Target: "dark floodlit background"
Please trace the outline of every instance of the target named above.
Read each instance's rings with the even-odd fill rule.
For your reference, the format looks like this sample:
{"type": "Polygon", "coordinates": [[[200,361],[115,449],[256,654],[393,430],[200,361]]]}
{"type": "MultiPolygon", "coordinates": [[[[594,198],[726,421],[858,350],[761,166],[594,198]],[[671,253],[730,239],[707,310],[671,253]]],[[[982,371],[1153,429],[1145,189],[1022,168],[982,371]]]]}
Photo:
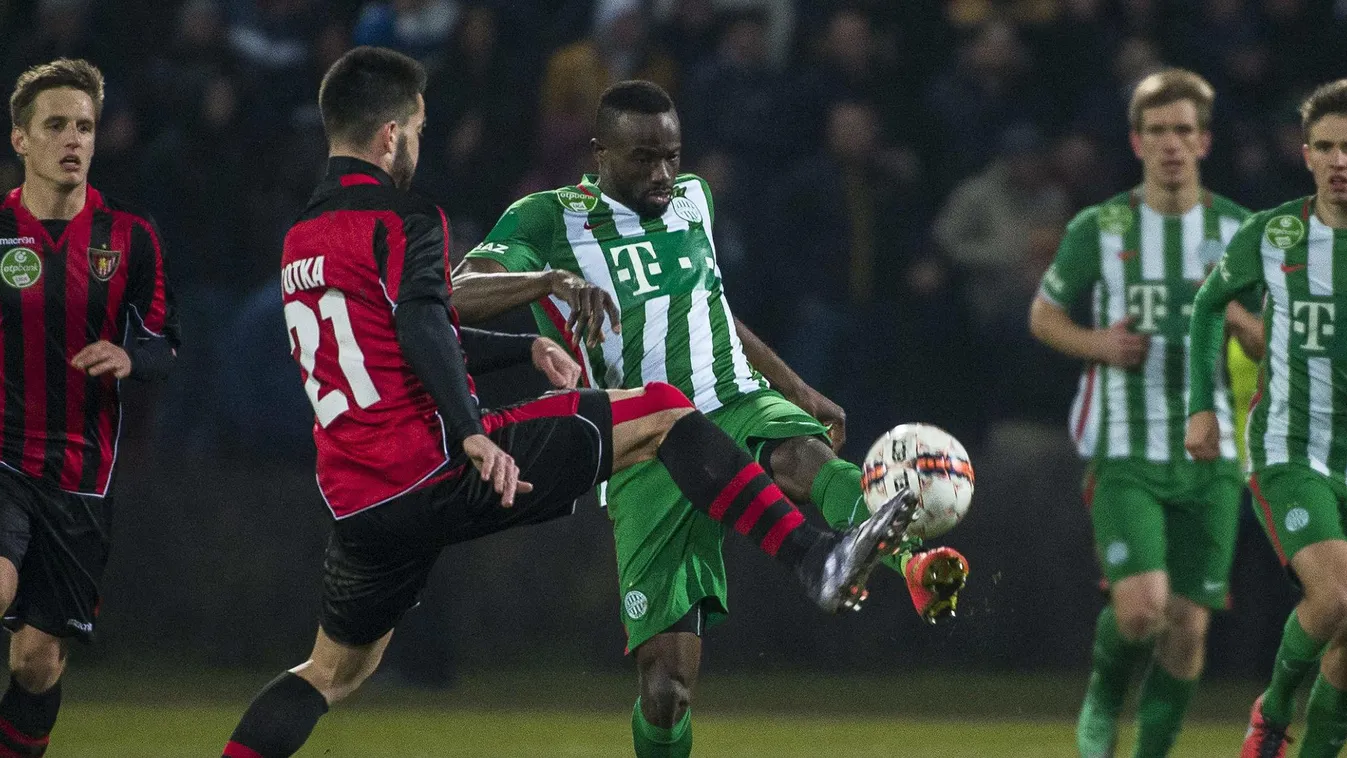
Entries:
{"type": "MultiPolygon", "coordinates": [[[[1163,64],[1193,67],[1216,85],[1215,147],[1203,170],[1208,187],[1254,209],[1310,192],[1295,106],[1313,84],[1346,75],[1347,2],[1340,0],[555,0],[394,0],[23,0],[0,3],[0,79],[7,89],[24,67],[59,56],[89,57],[109,78],[91,181],[102,190],[151,211],[162,229],[185,337],[176,375],[161,388],[132,387],[119,468],[114,555],[106,577],[101,646],[76,652],[75,671],[245,671],[250,687],[307,653],[316,619],[319,561],[329,519],[312,480],[311,412],[287,352],[277,273],[281,236],[323,170],[325,148],[315,101],[321,72],[352,44],[388,45],[421,59],[431,71],[418,188],[449,211],[458,256],[477,243],[512,198],[577,181],[590,168],[589,123],[600,91],[618,78],[652,78],[673,92],[684,124],[684,168],[708,178],[717,196],[716,246],[734,310],[808,380],[850,412],[848,454],[855,459],[885,427],[914,419],[946,426],[965,442],[979,471],[972,515],[946,539],[969,555],[974,571],[956,622],[932,629],[919,623],[895,577],[879,578],[870,606],[856,618],[826,619],[811,610],[776,565],[730,540],[732,620],[707,636],[707,693],[721,674],[835,675],[1053,674],[1065,719],[1083,686],[1093,621],[1102,601],[1065,418],[1078,367],[1030,341],[1026,309],[1070,215],[1140,181],[1127,141],[1126,99],[1133,82],[1163,64]]],[[[384,681],[445,688],[480,672],[539,670],[612,674],[634,696],[620,623],[611,531],[593,501],[583,501],[577,517],[447,551],[425,599],[395,639],[384,681]]],[[[1209,647],[1212,678],[1263,679],[1293,595],[1247,511],[1233,581],[1233,612],[1217,620],[1209,647]]],[[[480,378],[488,401],[500,404],[542,388],[524,371],[480,378]]],[[[0,157],[0,190],[21,182],[20,165],[0,157]]],[[[496,326],[528,329],[522,312],[496,326]]],[[[1033,696],[998,707],[1023,714],[1033,696]]],[[[1220,716],[1240,720],[1243,699],[1220,716]]]]}

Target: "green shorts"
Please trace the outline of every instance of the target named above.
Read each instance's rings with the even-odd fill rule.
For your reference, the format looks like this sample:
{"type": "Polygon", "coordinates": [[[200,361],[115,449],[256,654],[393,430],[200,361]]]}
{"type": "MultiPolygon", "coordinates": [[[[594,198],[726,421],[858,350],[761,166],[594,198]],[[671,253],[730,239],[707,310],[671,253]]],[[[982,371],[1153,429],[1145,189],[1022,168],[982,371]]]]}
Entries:
{"type": "MultiPolygon", "coordinates": [[[[660,461],[648,461],[616,473],[606,485],[607,514],[613,520],[621,597],[621,612],[630,651],[683,618],[700,601],[707,600],[707,627],[722,620],[728,612],[727,578],[721,548],[724,527],[694,509],[682,495],[660,461]]],[[[711,420],[756,457],[767,440],[826,434],[826,427],[771,389],[748,394],[709,414],[711,420]]]]}
{"type": "Polygon", "coordinates": [[[1322,541],[1347,539],[1342,521],[1347,510],[1347,488],[1343,483],[1304,466],[1293,464],[1279,464],[1256,470],[1250,479],[1250,488],[1254,496],[1254,510],[1282,564],[1286,566],[1297,552],[1307,546],[1322,541]]]}
{"type": "Polygon", "coordinates": [[[1210,609],[1224,609],[1238,528],[1238,517],[1243,478],[1236,463],[1230,461],[1157,463],[1124,459],[1093,462],[1086,477],[1086,501],[1090,506],[1097,557],[1111,585],[1128,577],[1156,570],[1167,571],[1172,591],[1210,609]]]}

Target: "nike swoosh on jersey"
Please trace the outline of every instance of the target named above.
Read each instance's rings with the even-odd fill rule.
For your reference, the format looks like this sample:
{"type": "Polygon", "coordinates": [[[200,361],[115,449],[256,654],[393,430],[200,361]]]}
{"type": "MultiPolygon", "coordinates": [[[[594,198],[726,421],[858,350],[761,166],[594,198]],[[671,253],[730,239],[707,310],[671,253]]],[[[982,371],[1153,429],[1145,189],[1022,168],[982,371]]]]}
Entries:
{"type": "Polygon", "coordinates": [[[1123,250],[1118,253],[1118,257],[1122,260],[1126,261],[1135,258],[1138,254],[1138,252],[1134,250],[1123,250]]]}
{"type": "Polygon", "coordinates": [[[1308,264],[1281,264],[1280,268],[1283,273],[1292,273],[1306,268],[1308,264]]]}

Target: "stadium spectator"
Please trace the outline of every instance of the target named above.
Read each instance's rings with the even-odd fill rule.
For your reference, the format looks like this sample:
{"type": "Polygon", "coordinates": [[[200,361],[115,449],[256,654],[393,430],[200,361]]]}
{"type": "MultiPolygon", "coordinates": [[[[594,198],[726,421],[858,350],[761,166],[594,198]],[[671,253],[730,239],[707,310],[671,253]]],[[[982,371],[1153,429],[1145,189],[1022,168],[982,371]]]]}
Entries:
{"type": "Polygon", "coordinates": [[[352,36],[353,44],[390,47],[417,59],[433,71],[443,63],[442,59],[446,51],[446,44],[462,10],[459,3],[452,0],[393,0],[365,3],[355,24],[352,36]]]}
{"type": "Polygon", "coordinates": [[[953,66],[934,79],[927,93],[927,103],[941,141],[938,158],[945,170],[940,174],[948,183],[983,168],[993,156],[999,134],[1006,124],[1022,121],[1044,124],[1049,112],[1041,82],[1032,77],[1033,63],[1015,28],[997,20],[983,25],[958,50],[953,66]]]}
{"type": "Polygon", "coordinates": [[[1050,248],[1046,260],[1034,260],[1035,242],[1045,229],[1061,228],[1069,216],[1066,193],[1050,173],[1048,146],[1041,132],[1030,124],[1019,124],[1006,129],[998,142],[1000,154],[984,172],[963,182],[953,190],[935,222],[933,234],[951,263],[967,271],[970,277],[966,293],[978,321],[985,327],[1006,323],[1011,319],[1022,320],[1023,304],[1034,292],[1039,276],[1052,256],[1050,248]]]}
{"type": "Polygon", "coordinates": [[[596,109],[601,93],[615,81],[638,78],[653,81],[672,92],[677,85],[677,70],[675,62],[656,47],[649,38],[649,20],[638,0],[599,0],[595,7],[593,32],[589,37],[559,49],[548,62],[541,89],[541,111],[545,119],[566,118],[590,119],[596,109]]]}

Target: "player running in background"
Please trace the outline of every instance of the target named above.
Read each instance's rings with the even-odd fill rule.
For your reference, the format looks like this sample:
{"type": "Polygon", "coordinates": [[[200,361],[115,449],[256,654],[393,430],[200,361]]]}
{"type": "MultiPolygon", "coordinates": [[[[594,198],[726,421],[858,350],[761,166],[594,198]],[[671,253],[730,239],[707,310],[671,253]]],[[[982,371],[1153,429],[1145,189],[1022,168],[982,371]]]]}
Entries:
{"type": "MultiPolygon", "coordinates": [[[[709,186],[696,175],[679,174],[681,131],[674,103],[660,87],[644,80],[614,84],[600,99],[593,145],[599,171],[573,186],[531,195],[515,203],[455,273],[455,301],[466,322],[481,320],[531,302],[541,330],[574,346],[589,385],[608,388],[635,388],[654,380],[675,385],[769,472],[789,499],[817,503],[832,526],[843,528],[869,515],[862,500],[860,468],[834,455],[845,435],[843,410],[804,383],[775,353],[733,317],[724,293],[712,238],[714,204],[709,186]]],[[[692,744],[690,704],[699,670],[702,629],[727,615],[727,578],[721,550],[723,526],[700,516],[657,460],[617,473],[605,488],[608,511],[614,525],[624,626],[638,666],[640,693],[631,717],[636,756],[687,756],[692,744]]],[[[949,547],[889,562],[905,572],[917,610],[929,620],[952,614],[968,570],[963,557],[949,547]]]]}
{"type": "Polygon", "coordinates": [[[277,758],[297,752],[327,707],[349,694],[374,671],[400,617],[413,606],[440,551],[448,545],[569,514],[578,498],[614,473],[658,458],[698,511],[734,528],[795,572],[811,598],[827,612],[858,605],[868,573],[883,554],[895,550],[917,502],[911,492],[898,496],[862,525],[843,533],[813,528],[756,463],[670,384],[656,382],[628,391],[572,390],[485,414],[477,406],[470,371],[531,361],[556,384],[573,385],[580,369],[557,344],[537,336],[501,335],[460,327],[450,300],[447,221],[438,207],[406,193],[418,160],[426,75],[420,63],[390,50],[362,47],[346,53],[326,73],[318,96],[331,156],[327,176],[284,241],[282,289],[292,349],[314,408],[318,483],[336,521],[326,554],[320,627],[310,659],[274,680],[253,700],[223,752],[229,758],[277,758]]]}
{"type": "Polygon", "coordinates": [[[24,166],[24,182],[0,201],[0,372],[4,385],[0,431],[0,601],[10,631],[10,684],[0,701],[0,756],[44,755],[61,702],[61,684],[70,638],[92,641],[99,606],[99,582],[109,555],[110,488],[121,421],[119,385],[122,378],[161,379],[168,374],[179,335],[166,282],[160,240],[153,221],[93,189],[87,181],[105,89],[101,71],[84,60],[60,59],[23,71],[10,98],[11,144],[24,166]]]}
{"type": "MultiPolygon", "coordinates": [[[[1113,756],[1119,714],[1133,668],[1149,663],[1141,694],[1136,757],[1168,754],[1202,669],[1211,610],[1224,608],[1237,531],[1242,478],[1236,460],[1230,395],[1223,381],[1194,390],[1207,406],[1219,409],[1219,449],[1211,461],[1192,462],[1184,450],[1188,318],[1195,293],[1248,212],[1202,187],[1198,165],[1210,149],[1213,90],[1205,80],[1190,71],[1172,69],[1147,76],[1134,89],[1129,108],[1132,149],[1142,165],[1142,185],[1079,213],[1071,222],[1030,310],[1030,329],[1036,338],[1060,352],[1087,361],[1071,416],[1071,432],[1081,455],[1091,462],[1083,491],[1093,524],[1096,552],[1109,583],[1110,602],[1099,615],[1094,643],[1092,671],[1077,728],[1078,747],[1083,758],[1113,756]],[[1086,293],[1094,299],[1091,326],[1075,324],[1067,310],[1086,293]]],[[[1231,322],[1238,337],[1256,351],[1261,337],[1256,318],[1233,303],[1231,322]]]]}
{"type": "Polygon", "coordinates": [[[1301,106],[1305,162],[1315,180],[1316,194],[1254,215],[1244,224],[1229,245],[1217,271],[1198,292],[1191,325],[1193,352],[1187,445],[1194,458],[1209,460],[1217,456],[1217,422],[1210,395],[1226,303],[1248,292],[1266,287],[1268,302],[1263,315],[1269,348],[1262,362],[1258,394],[1249,419],[1250,484],[1261,521],[1276,552],[1305,593],[1286,623],[1268,689],[1254,702],[1241,758],[1278,758],[1286,753],[1287,729],[1295,714],[1295,688],[1319,664],[1319,675],[1312,688],[1300,757],[1337,756],[1347,735],[1347,535],[1342,526],[1347,513],[1347,365],[1347,330],[1341,329],[1336,316],[1347,311],[1347,177],[1347,79],[1319,87],[1301,106]]]}

